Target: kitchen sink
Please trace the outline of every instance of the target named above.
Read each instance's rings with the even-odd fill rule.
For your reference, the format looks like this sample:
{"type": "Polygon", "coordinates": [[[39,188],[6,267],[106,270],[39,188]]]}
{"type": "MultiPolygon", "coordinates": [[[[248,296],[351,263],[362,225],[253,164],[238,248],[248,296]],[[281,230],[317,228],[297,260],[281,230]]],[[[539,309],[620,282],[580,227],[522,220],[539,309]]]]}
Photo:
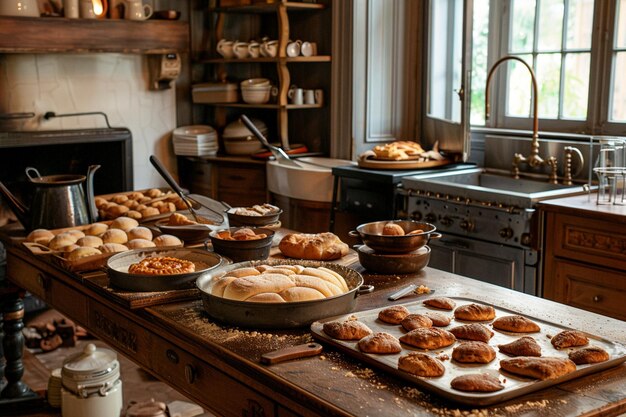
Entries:
{"type": "Polygon", "coordinates": [[[443,172],[431,175],[406,177],[402,180],[404,189],[423,191],[438,194],[443,197],[447,196],[497,205],[516,206],[522,208],[532,208],[538,201],[586,193],[586,188],[580,185],[549,184],[546,179],[529,179],[525,178],[515,179],[508,173],[481,168],[474,168],[461,171],[443,172]]]}

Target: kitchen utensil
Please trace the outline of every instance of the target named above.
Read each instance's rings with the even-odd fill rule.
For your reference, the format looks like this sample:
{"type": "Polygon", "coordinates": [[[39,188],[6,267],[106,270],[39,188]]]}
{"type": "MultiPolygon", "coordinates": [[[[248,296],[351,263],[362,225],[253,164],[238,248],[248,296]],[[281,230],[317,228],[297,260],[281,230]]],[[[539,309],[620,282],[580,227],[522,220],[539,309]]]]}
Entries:
{"type": "Polygon", "coordinates": [[[357,252],[360,264],[369,271],[384,274],[409,274],[418,272],[424,268],[429,262],[431,251],[430,247],[425,245],[414,251],[400,254],[388,253],[378,253],[371,248],[365,245],[356,245],[354,248],[357,252]]]}
{"type": "Polygon", "coordinates": [[[26,175],[31,183],[35,188],[30,209],[20,201],[0,182],[0,193],[27,231],[39,228],[53,229],[77,226],[97,221],[97,210],[95,206],[93,191],[93,175],[101,165],[91,165],[88,169],[87,175],[60,175],[40,176],[36,169],[31,167],[26,168],[26,175]],[[81,186],[86,182],[85,191],[81,186]]]}
{"type": "MultiPolygon", "coordinates": [[[[408,285],[404,288],[400,290],[395,292],[388,296],[388,300],[393,301],[395,301],[412,293],[418,288],[418,284],[412,284],[408,285]]],[[[435,292],[435,290],[431,290],[427,293],[421,294],[419,295],[429,295],[435,292]]]]}
{"type": "MultiPolygon", "coordinates": [[[[266,234],[265,238],[250,240],[228,240],[219,238],[217,234],[226,229],[212,231],[209,235],[214,251],[215,252],[230,259],[234,262],[250,261],[255,260],[263,260],[268,258],[272,244],[273,238],[276,233],[272,230],[264,228],[252,228],[255,234],[266,234]]],[[[240,229],[240,227],[232,227],[227,229],[231,234],[240,229]]]]}
{"type": "Polygon", "coordinates": [[[407,253],[418,249],[427,244],[432,239],[436,239],[441,238],[441,234],[436,232],[436,227],[429,223],[420,222],[409,220],[388,220],[362,224],[357,227],[355,231],[349,231],[351,237],[360,237],[365,245],[378,252],[391,253],[407,253]],[[388,223],[394,223],[403,228],[405,235],[382,235],[383,227],[388,223]],[[421,229],[422,233],[408,234],[413,230],[421,229]]]}
{"type": "Polygon", "coordinates": [[[264,226],[276,223],[283,211],[281,209],[277,212],[265,215],[255,216],[236,214],[235,212],[238,208],[232,208],[226,211],[230,226],[264,226]]]}
{"type": "Polygon", "coordinates": [[[298,163],[290,159],[289,157],[282,148],[271,145],[267,140],[250,120],[247,116],[241,115],[240,119],[244,124],[257,138],[263,145],[270,149],[270,150],[278,162],[282,164],[289,165],[296,167],[301,167],[298,163]]]}
{"type": "Polygon", "coordinates": [[[297,359],[305,357],[315,356],[321,353],[322,349],[322,345],[315,343],[308,343],[304,344],[298,345],[280,349],[261,355],[260,362],[269,365],[293,359],[297,359]]]}
{"type": "Polygon", "coordinates": [[[358,295],[374,291],[372,286],[363,284],[363,278],[360,273],[348,267],[328,262],[282,259],[241,262],[210,271],[197,279],[196,284],[201,292],[204,307],[208,314],[217,320],[231,324],[256,328],[292,328],[305,326],[323,317],[333,315],[349,313],[354,309],[358,295]],[[343,294],[319,300],[283,303],[262,303],[238,301],[215,296],[211,294],[214,277],[218,277],[232,270],[244,267],[251,267],[263,265],[301,265],[307,267],[326,267],[342,275],[346,281],[350,291],[343,294]]]}
{"type": "Polygon", "coordinates": [[[151,155],[149,159],[152,164],[156,169],[162,177],[170,186],[181,198],[187,206],[195,221],[199,223],[202,223],[195,210],[190,202],[187,198],[182,189],[169,173],[155,155],[151,155]]]}
{"type": "Polygon", "coordinates": [[[122,252],[109,258],[106,263],[107,271],[111,285],[121,289],[132,291],[162,291],[189,288],[193,287],[193,282],[199,277],[215,268],[219,267],[223,261],[220,255],[205,250],[181,248],[177,249],[149,248],[122,252]],[[132,274],[128,272],[128,267],[132,264],[139,262],[146,257],[162,256],[173,257],[190,261],[196,265],[195,272],[182,274],[166,275],[146,275],[132,274]]]}

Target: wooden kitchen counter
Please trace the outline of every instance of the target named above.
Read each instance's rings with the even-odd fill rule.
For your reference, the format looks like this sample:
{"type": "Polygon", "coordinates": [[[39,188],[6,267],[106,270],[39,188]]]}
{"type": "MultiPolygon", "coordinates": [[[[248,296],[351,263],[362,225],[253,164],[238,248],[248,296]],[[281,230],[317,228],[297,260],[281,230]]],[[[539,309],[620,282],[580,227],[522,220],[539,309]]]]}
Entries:
{"type": "MultiPolygon", "coordinates": [[[[456,416],[469,409],[456,406],[401,380],[374,369],[325,345],[322,355],[268,366],[259,364],[260,355],[276,349],[312,341],[309,329],[282,331],[246,330],[218,324],[205,315],[199,298],[132,310],[115,302],[106,290],[87,284],[84,276],[67,272],[47,261],[45,257],[36,257],[19,246],[8,247],[7,276],[14,284],[35,294],[159,378],[212,411],[225,416],[284,417],[300,415],[336,416],[456,416]]],[[[392,304],[385,298],[392,292],[411,282],[422,284],[436,290],[436,295],[468,297],[566,326],[580,328],[608,339],[626,343],[626,323],[550,301],[434,269],[427,268],[418,274],[408,277],[365,275],[366,281],[377,286],[374,293],[358,297],[357,311],[392,304]]],[[[495,416],[499,415],[550,416],[612,416],[626,412],[626,364],[496,405],[478,410],[469,415],[495,416]]],[[[396,301],[395,304],[418,300],[418,295],[396,301]]],[[[355,269],[363,271],[357,263],[355,269]]]]}

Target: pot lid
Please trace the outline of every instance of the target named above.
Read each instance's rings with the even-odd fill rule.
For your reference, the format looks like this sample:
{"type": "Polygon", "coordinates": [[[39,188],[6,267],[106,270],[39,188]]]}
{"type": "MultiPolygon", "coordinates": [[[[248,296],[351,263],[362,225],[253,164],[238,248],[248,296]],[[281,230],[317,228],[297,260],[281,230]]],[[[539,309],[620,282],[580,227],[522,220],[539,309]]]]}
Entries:
{"type": "Polygon", "coordinates": [[[91,343],[86,345],[82,352],[76,354],[69,357],[64,361],[63,368],[64,373],[83,375],[87,374],[100,373],[103,371],[111,370],[116,367],[117,359],[116,353],[108,349],[97,349],[95,345],[91,343]]]}

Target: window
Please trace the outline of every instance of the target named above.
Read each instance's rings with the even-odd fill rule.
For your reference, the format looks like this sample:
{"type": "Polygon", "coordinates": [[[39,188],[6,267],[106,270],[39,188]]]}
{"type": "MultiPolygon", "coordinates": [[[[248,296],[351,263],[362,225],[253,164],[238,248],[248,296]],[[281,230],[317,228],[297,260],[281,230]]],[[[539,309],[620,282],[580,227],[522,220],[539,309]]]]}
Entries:
{"type": "MultiPolygon", "coordinates": [[[[523,59],[533,68],[538,84],[538,112],[541,130],[595,134],[623,132],[626,118],[626,0],[474,0],[472,50],[471,124],[484,126],[484,94],[486,73],[491,64],[504,55],[514,55],[523,59]],[[615,34],[604,41],[603,33],[615,34]]],[[[514,61],[501,65],[494,77],[492,111],[493,116],[488,123],[489,127],[529,129],[532,115],[530,74],[523,65],[514,61]]]]}

